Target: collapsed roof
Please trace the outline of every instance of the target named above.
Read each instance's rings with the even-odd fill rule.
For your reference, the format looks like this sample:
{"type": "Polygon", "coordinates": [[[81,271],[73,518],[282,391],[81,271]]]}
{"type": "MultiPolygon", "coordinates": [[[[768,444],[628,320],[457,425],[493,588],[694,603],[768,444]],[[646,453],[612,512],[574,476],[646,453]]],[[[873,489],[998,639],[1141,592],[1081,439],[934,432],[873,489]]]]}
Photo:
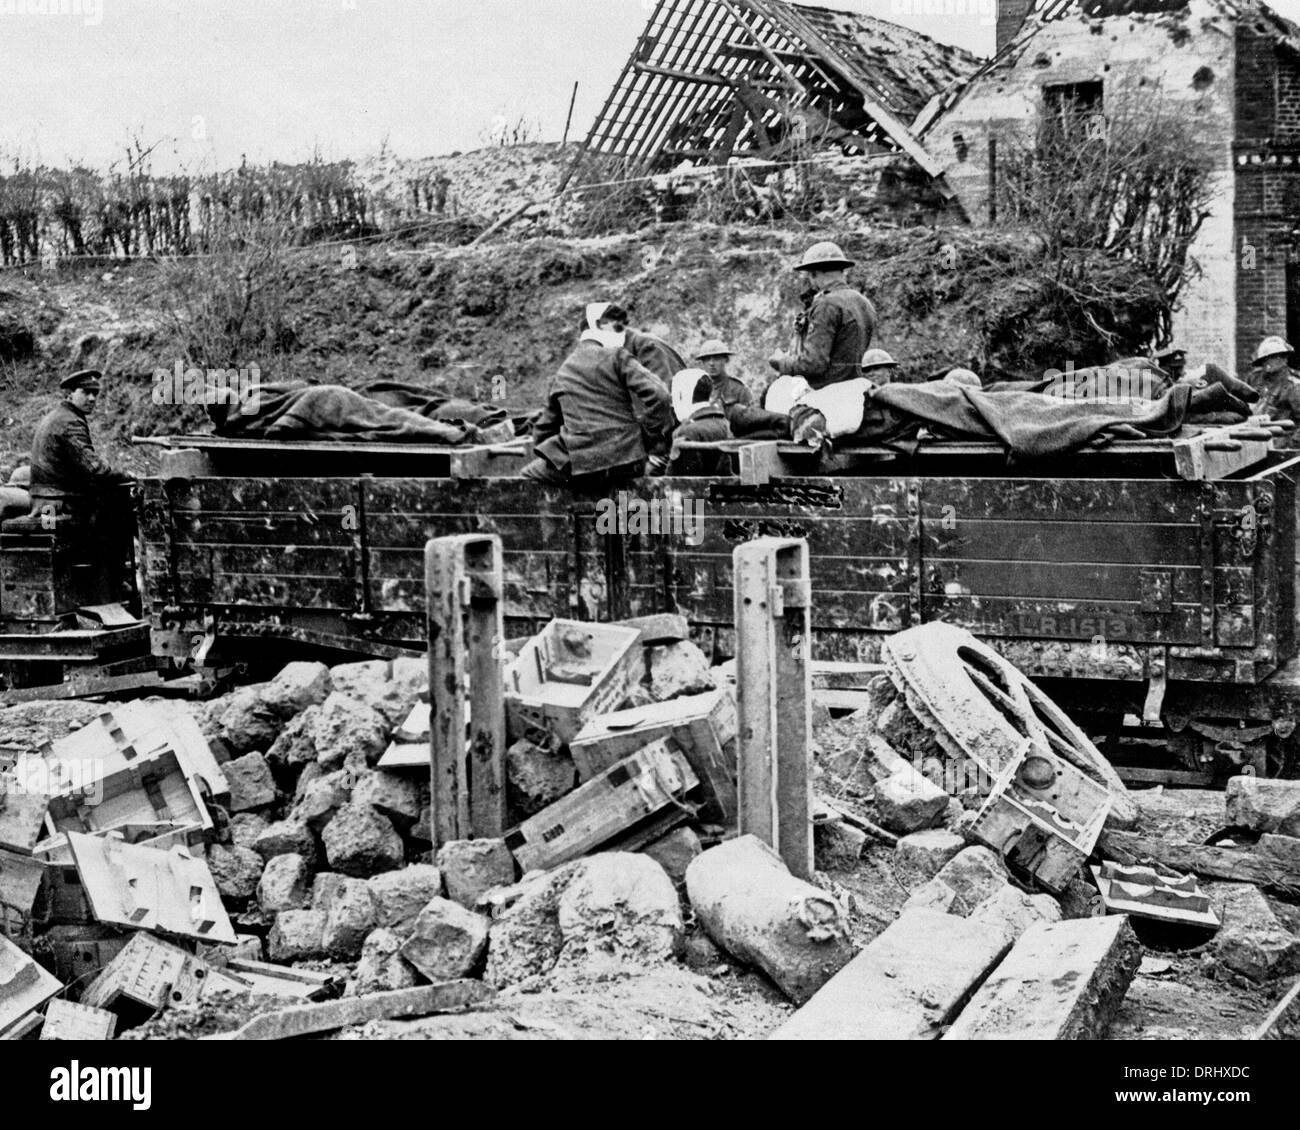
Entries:
{"type": "Polygon", "coordinates": [[[586,141],[583,151],[624,159],[629,173],[663,170],[688,162],[722,164],[738,153],[778,160],[809,144],[854,153],[905,153],[932,177],[941,169],[913,136],[912,124],[938,94],[963,83],[980,65],[976,56],[890,22],[856,14],[774,0],[660,0],[586,141]]]}

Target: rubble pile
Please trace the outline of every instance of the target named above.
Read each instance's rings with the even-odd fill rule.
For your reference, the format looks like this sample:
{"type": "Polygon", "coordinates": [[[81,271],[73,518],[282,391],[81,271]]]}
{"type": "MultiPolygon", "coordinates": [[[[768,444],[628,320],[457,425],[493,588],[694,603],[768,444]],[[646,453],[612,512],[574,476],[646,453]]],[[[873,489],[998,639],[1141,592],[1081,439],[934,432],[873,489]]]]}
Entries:
{"type": "Polygon", "coordinates": [[[1177,842],[1177,801],[1129,793],[1085,737],[1013,669],[967,634],[937,623],[893,636],[860,710],[817,725],[812,878],[797,878],[769,845],[739,827],[737,699],[726,669],[710,667],[678,616],[603,625],[554,620],[539,636],[511,642],[505,676],[507,827],[502,836],[434,843],[430,788],[430,716],[425,659],[289,664],[275,678],[194,707],[158,699],[52,714],[48,731],[30,709],[18,719],[28,748],[5,758],[0,784],[0,1036],[7,1038],[274,1038],[495,1006],[494,1000],[641,978],[684,965],[713,978],[751,969],[791,1009],[774,1038],[1098,1038],[1113,1024],[1161,927],[1176,928],[1212,974],[1257,986],[1300,971],[1300,942],[1278,896],[1300,886],[1300,783],[1238,779],[1224,795],[1196,794],[1196,827],[1229,827],[1213,846],[1177,842]]]}

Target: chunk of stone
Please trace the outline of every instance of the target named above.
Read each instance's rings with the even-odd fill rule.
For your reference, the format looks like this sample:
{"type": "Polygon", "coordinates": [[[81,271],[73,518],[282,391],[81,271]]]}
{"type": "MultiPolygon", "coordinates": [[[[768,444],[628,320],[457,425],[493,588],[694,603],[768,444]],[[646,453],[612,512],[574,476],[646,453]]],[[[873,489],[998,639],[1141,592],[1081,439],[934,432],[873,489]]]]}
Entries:
{"type": "Polygon", "coordinates": [[[310,706],[322,703],[333,688],[329,670],[323,663],[306,661],[294,661],[286,665],[272,681],[265,686],[262,695],[265,705],[279,718],[287,721],[310,706]]]}
{"type": "Polygon", "coordinates": [[[468,908],[474,907],[482,894],[495,887],[513,884],[515,877],[515,861],[504,840],[497,839],[447,841],[437,852],[436,862],[449,898],[468,908]]]}
{"type": "Polygon", "coordinates": [[[289,775],[295,772],[302,773],[316,761],[317,755],[314,738],[315,726],[321,711],[320,706],[312,705],[288,721],[268,749],[266,756],[271,765],[289,775]]]}
{"type": "Polygon", "coordinates": [[[287,910],[306,908],[309,902],[312,879],[312,873],[304,858],[297,854],[285,854],[274,857],[266,863],[258,888],[258,902],[264,912],[277,913],[287,910]]]}
{"type": "Polygon", "coordinates": [[[307,824],[299,819],[290,818],[268,825],[253,841],[253,847],[266,861],[284,854],[298,854],[314,866],[317,858],[316,838],[307,824]]]}
{"type": "Polygon", "coordinates": [[[361,758],[367,766],[373,766],[386,750],[391,727],[382,716],[369,706],[337,690],[329,695],[312,720],[311,736],[318,764],[327,772],[342,768],[351,754],[361,758]]]}
{"type": "Polygon", "coordinates": [[[425,864],[415,864],[401,869],[372,877],[367,881],[374,905],[376,922],[381,927],[390,930],[403,940],[409,935],[420,912],[428,903],[443,894],[442,874],[437,867],[425,864]]]}
{"type": "Polygon", "coordinates": [[[1227,824],[1261,833],[1271,833],[1300,838],[1300,781],[1279,779],[1265,779],[1253,776],[1238,776],[1228,780],[1225,791],[1227,824]]]}
{"type": "Polygon", "coordinates": [[[325,957],[323,942],[325,924],[325,912],[317,910],[298,909],[284,911],[277,915],[268,938],[268,954],[271,962],[284,963],[301,960],[325,957]]]}
{"type": "Polygon", "coordinates": [[[326,951],[333,959],[350,960],[359,957],[365,939],[376,926],[375,907],[369,887],[365,881],[341,875],[337,882],[329,885],[317,908],[325,910],[326,918],[322,939],[326,951]]]}
{"type": "Polygon", "coordinates": [[[952,859],[967,846],[963,836],[947,830],[935,828],[912,833],[901,838],[896,847],[894,859],[895,867],[904,878],[931,879],[952,859]]]}
{"type": "Polygon", "coordinates": [[[688,641],[647,648],[646,655],[648,674],[648,689],[653,701],[660,702],[686,695],[701,694],[715,689],[708,659],[698,646],[688,641]]]}
{"type": "Polygon", "coordinates": [[[868,838],[866,833],[842,820],[832,819],[814,823],[814,856],[816,869],[823,871],[850,871],[857,867],[868,838]]]}
{"type": "Polygon", "coordinates": [[[275,803],[278,795],[268,764],[261,753],[250,752],[227,763],[223,769],[230,787],[230,812],[236,813],[265,808],[275,803]]]}
{"type": "Polygon", "coordinates": [[[684,826],[675,829],[643,849],[644,853],[657,862],[664,870],[676,886],[685,883],[685,874],[688,866],[703,850],[699,835],[690,827],[684,826]]]}
{"type": "Polygon", "coordinates": [[[1008,947],[1017,941],[1031,926],[1062,921],[1063,916],[1061,906],[1048,894],[1029,895],[1008,883],[978,904],[969,916],[970,920],[987,923],[1000,931],[1008,947]]]}
{"type": "Polygon", "coordinates": [[[347,774],[342,769],[316,778],[310,782],[292,811],[291,817],[302,822],[318,835],[334,816],[353,797],[347,774]]]}
{"type": "Polygon", "coordinates": [[[252,847],[257,838],[268,827],[270,822],[261,814],[250,812],[244,812],[232,816],[229,825],[229,834],[232,845],[243,847],[252,847]]]}
{"type": "Polygon", "coordinates": [[[1252,884],[1214,883],[1203,885],[1220,912],[1222,926],[1215,938],[1215,956],[1222,965],[1255,982],[1300,972],[1300,940],[1282,925],[1263,894],[1252,884]]]}
{"type": "Polygon", "coordinates": [[[506,772],[509,803],[524,817],[535,814],[573,790],[577,782],[575,763],[567,753],[548,749],[522,738],[506,749],[506,772]]]}
{"type": "Polygon", "coordinates": [[[207,864],[222,898],[239,905],[246,903],[257,891],[264,865],[263,859],[257,852],[246,846],[214,844],[209,846],[207,853],[207,864]]]}
{"type": "Polygon", "coordinates": [[[415,986],[420,978],[414,967],[401,956],[400,951],[404,938],[391,930],[380,928],[371,932],[364,942],[356,969],[346,991],[346,996],[362,996],[374,993],[398,990],[415,986]]]}
{"type": "Polygon", "coordinates": [[[489,925],[486,917],[446,898],[435,898],[424,907],[417,918],[411,936],[401,945],[401,955],[429,980],[436,982],[466,977],[474,971],[488,945],[489,925]]]}
{"type": "Polygon", "coordinates": [[[234,754],[242,754],[255,749],[266,750],[271,744],[280,730],[281,718],[263,701],[263,684],[238,688],[229,696],[217,719],[219,736],[234,754]]]}
{"type": "Polygon", "coordinates": [[[351,802],[339,809],[321,834],[326,856],[332,870],[355,877],[364,878],[400,867],[405,859],[402,841],[389,820],[369,806],[351,802]]]}
{"type": "Polygon", "coordinates": [[[352,801],[359,804],[367,804],[389,819],[399,831],[409,830],[416,823],[422,808],[420,784],[408,775],[401,775],[381,770],[371,770],[362,774],[352,786],[351,795],[352,801]]]}

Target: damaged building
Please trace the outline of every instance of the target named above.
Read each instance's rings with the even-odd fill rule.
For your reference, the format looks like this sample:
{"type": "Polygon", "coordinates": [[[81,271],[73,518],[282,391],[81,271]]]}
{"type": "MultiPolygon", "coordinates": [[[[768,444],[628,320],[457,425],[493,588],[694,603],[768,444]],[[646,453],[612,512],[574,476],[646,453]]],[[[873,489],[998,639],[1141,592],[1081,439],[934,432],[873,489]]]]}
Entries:
{"type": "Polygon", "coordinates": [[[1200,270],[1187,280],[1174,321],[1174,336],[1192,357],[1248,369],[1253,349],[1264,335],[1300,333],[1300,255],[1295,238],[1300,206],[1300,30],[1262,4],[1236,4],[1221,0],[1132,0],[1036,5],[1030,0],[1000,0],[997,28],[997,52],[922,134],[927,148],[943,165],[943,173],[975,225],[996,222],[998,155],[1031,136],[1046,115],[1068,106],[1080,112],[1105,115],[1108,106],[1142,98],[1192,124],[1210,162],[1211,207],[1189,252],[1200,270]]]}
{"type": "Polygon", "coordinates": [[[999,0],[995,57],[985,61],[885,20],[776,0],[660,0],[585,142],[582,160],[594,169],[602,158],[623,162],[629,176],[752,158],[773,163],[834,154],[856,161],[866,181],[889,169],[937,192],[951,213],[978,227],[997,224],[1000,175],[1016,150],[1030,147],[1043,124],[1068,113],[1099,125],[1110,115],[1149,112],[1178,120],[1202,144],[1198,156],[1207,170],[1208,207],[1185,221],[1195,229],[1173,319],[1172,334],[1194,359],[1247,369],[1256,343],[1266,335],[1300,336],[1300,29],[1264,5],[1209,0],[999,0]]]}

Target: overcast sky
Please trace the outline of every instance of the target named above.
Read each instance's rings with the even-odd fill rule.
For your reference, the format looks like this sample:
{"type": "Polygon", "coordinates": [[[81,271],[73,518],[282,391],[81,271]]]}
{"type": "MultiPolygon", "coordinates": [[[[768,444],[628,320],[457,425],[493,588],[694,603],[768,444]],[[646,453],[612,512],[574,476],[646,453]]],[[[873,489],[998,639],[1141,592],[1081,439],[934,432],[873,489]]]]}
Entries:
{"type": "MultiPolygon", "coordinates": [[[[71,159],[101,167],[119,156],[128,137],[159,143],[154,165],[196,169],[233,166],[245,153],[251,161],[304,159],[317,147],[329,158],[361,157],[376,153],[384,139],[402,157],[426,156],[479,147],[496,121],[536,123],[542,140],[560,140],[574,82],[579,86],[572,136],[584,135],[654,8],[653,0],[0,0],[0,108],[0,152],[60,165],[71,159]]],[[[824,6],[861,11],[912,26],[936,38],[987,55],[994,41],[992,0],[832,0],[824,6]],[[919,15],[945,6],[964,15],[919,15]]],[[[1278,11],[1300,20],[1300,0],[1278,0],[1278,11]]]]}

